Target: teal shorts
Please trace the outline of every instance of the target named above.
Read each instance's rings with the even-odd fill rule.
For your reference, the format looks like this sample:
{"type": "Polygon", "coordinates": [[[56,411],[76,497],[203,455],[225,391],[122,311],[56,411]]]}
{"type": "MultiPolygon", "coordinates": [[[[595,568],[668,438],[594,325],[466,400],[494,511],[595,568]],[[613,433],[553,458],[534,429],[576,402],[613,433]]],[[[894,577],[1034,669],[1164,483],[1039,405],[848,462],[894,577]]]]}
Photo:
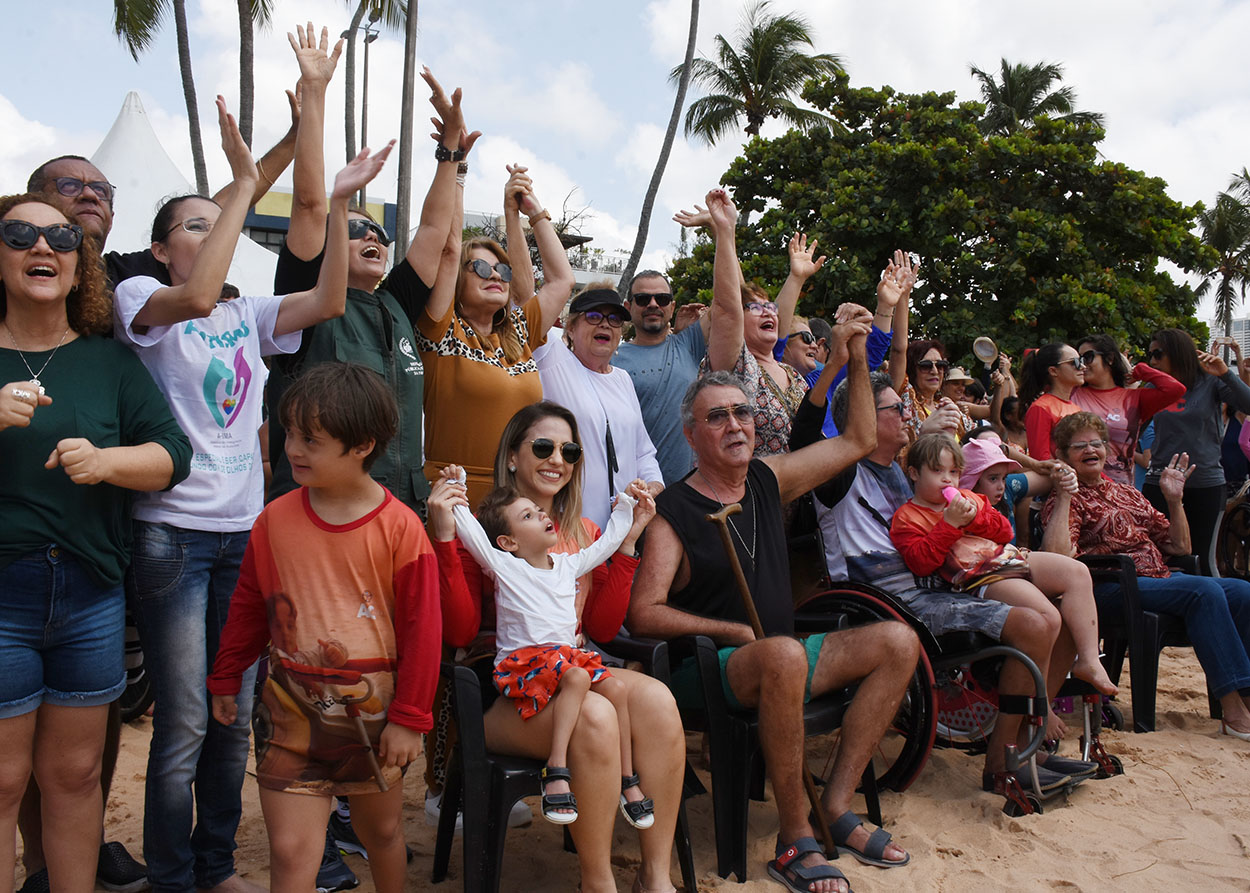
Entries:
{"type": "MultiPolygon", "coordinates": [[[[696,659],[692,657],[686,659],[672,670],[671,690],[680,710],[695,710],[702,707],[703,701],[696,659]]],[[[807,656],[807,673],[805,685],[804,702],[810,701],[812,679],[826,633],[817,633],[801,639],[807,656]]],[[[746,709],[735,696],[729,684],[726,669],[729,658],[740,646],[726,646],[717,651],[722,688],[729,708],[735,710],[746,709]]]]}

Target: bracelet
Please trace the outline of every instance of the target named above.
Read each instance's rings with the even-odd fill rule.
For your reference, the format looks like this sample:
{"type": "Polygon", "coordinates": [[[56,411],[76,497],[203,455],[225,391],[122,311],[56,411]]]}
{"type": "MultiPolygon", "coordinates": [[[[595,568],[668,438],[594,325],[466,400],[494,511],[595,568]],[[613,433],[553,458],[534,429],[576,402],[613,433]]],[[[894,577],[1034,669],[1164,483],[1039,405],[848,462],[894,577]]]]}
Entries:
{"type": "Polygon", "coordinates": [[[273,186],[274,180],[266,174],[263,168],[263,162],[259,159],[256,163],[257,170],[260,177],[268,184],[273,186]]]}
{"type": "Polygon", "coordinates": [[[457,175],[462,176],[466,175],[469,171],[469,165],[467,161],[459,161],[457,165],[457,175]]]}
{"type": "Polygon", "coordinates": [[[552,217],[548,210],[545,208],[533,215],[528,216],[528,220],[531,228],[533,228],[537,222],[543,220],[552,221],[552,217]]]}

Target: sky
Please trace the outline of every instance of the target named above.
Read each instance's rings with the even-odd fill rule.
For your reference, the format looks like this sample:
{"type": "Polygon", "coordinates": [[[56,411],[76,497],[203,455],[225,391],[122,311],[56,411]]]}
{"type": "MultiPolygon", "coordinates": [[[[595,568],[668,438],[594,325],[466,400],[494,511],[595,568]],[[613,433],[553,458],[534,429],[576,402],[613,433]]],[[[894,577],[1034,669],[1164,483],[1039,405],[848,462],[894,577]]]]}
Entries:
{"type": "MultiPolygon", "coordinates": [[[[1104,113],[1108,135],[1100,147],[1107,157],[1164,179],[1175,200],[1211,203],[1233,174],[1250,163],[1250,60],[1242,36],[1250,31],[1250,2],[1156,0],[876,0],[774,0],[773,11],[800,13],[812,25],[817,51],[840,55],[854,85],[890,85],[903,92],[955,91],[960,99],[980,98],[968,65],[996,71],[1000,60],[1061,63],[1082,109],[1104,113]]],[[[507,162],[528,164],[539,197],[559,220],[561,208],[587,211],[581,229],[600,249],[632,248],[642,200],[671,114],[674,92],[667,73],[683,59],[690,14],[689,0],[511,0],[421,0],[418,63],[428,65],[446,88],[463,87],[466,123],[484,134],[473,153],[465,200],[468,210],[499,212],[507,162]]],[[[151,49],[136,63],[112,34],[111,4],[95,0],[62,0],[54,5],[5,3],[6,78],[0,80],[0,183],[4,192],[18,191],[38,162],[61,153],[91,155],[110,127],[128,90],[137,90],[165,149],[193,181],[172,17],[151,49]]],[[[187,0],[192,57],[211,186],[218,189],[228,178],[211,99],[221,92],[233,111],[238,105],[238,36],[235,4],[222,0],[187,0]]],[[[285,33],[308,19],[339,34],[350,22],[352,4],[340,0],[275,0],[274,25],[256,35],[256,146],[258,154],[278,139],[290,123],[284,90],[293,85],[299,73],[285,33]]],[[[700,201],[742,147],[738,137],[709,148],[678,135],[658,197],[642,266],[662,268],[676,251],[679,231],[670,214],[700,201]]],[[[404,35],[385,31],[371,47],[369,131],[375,146],[399,134],[404,35]]],[[[741,0],[701,0],[697,52],[710,56],[715,34],[731,35],[743,19],[741,0]]],[[[418,81],[413,196],[419,202],[434,171],[427,92],[418,81]]],[[[327,179],[344,157],[342,59],[327,102],[327,179]]],[[[394,200],[395,158],[370,188],[370,195],[394,200]]],[[[763,136],[782,132],[772,121],[763,136]]],[[[289,171],[277,183],[290,188],[289,171]]]]}

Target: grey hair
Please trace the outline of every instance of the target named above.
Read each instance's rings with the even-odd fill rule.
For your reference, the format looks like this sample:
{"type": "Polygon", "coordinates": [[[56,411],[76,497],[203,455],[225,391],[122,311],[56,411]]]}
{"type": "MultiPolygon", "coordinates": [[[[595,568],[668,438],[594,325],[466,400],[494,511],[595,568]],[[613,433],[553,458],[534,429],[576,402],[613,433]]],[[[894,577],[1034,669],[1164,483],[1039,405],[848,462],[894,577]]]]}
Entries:
{"type": "MultiPolygon", "coordinates": [[[[835,390],[832,399],[831,413],[833,422],[839,432],[844,430],[848,421],[849,407],[849,381],[844,379],[835,390]]],[[[893,387],[893,381],[889,374],[879,371],[870,373],[870,380],[873,394],[874,406],[882,391],[893,387]]]]}
{"type": "Polygon", "coordinates": [[[733,372],[721,370],[706,373],[695,380],[688,388],[683,398],[680,409],[683,428],[692,429],[694,424],[693,405],[699,393],[705,388],[717,386],[724,386],[733,387],[740,390],[749,401],[753,400],[755,389],[733,372]]]}

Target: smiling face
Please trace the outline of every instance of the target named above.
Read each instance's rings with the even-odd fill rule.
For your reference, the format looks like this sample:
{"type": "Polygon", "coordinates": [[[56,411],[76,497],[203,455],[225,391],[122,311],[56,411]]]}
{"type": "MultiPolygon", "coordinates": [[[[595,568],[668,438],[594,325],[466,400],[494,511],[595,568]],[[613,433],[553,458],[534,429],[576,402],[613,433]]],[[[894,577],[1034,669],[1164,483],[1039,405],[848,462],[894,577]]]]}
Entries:
{"type": "Polygon", "coordinates": [[[942,386],[942,394],[947,397],[956,402],[964,401],[966,397],[966,382],[961,379],[956,381],[945,381],[942,386]]]}
{"type": "Polygon", "coordinates": [[[527,429],[518,448],[509,453],[508,465],[516,468],[512,482],[518,492],[550,511],[556,496],[573,478],[577,466],[564,461],[561,445],[573,441],[572,429],[565,420],[557,416],[547,416],[538,420],[527,429]],[[554,445],[551,455],[541,459],[534,455],[531,442],[543,438],[551,440],[554,445]]]}
{"type": "Polygon", "coordinates": [[[220,207],[212,200],[196,197],[178,201],[161,241],[152,243],[152,254],[168,269],[171,285],[181,285],[189,280],[195,263],[208,237],[210,232],[188,232],[183,225],[186,221],[199,220],[207,221],[211,230],[221,213],[220,207]]]}
{"type": "Polygon", "coordinates": [[[1074,434],[1063,457],[1068,464],[1076,470],[1078,481],[1084,485],[1092,484],[1098,481],[1102,475],[1107,456],[1107,445],[1103,442],[1101,432],[1094,428],[1084,428],[1074,434]]]}
{"type": "MultiPolygon", "coordinates": [[[[368,230],[362,239],[354,239],[349,242],[348,285],[371,293],[385,275],[389,251],[388,247],[382,244],[372,230],[368,230]]],[[[349,219],[371,220],[369,217],[357,211],[349,211],[349,219]]]]}
{"type": "Polygon", "coordinates": [[[633,300],[632,296],[638,294],[671,294],[670,285],[661,277],[638,277],[631,289],[631,298],[627,303],[627,308],[630,312],[633,323],[638,330],[652,335],[656,335],[667,332],[670,322],[675,311],[675,303],[670,300],[666,307],[661,308],[654,299],[648,299],[648,303],[644,308],[633,300]]]}
{"type": "Polygon", "coordinates": [[[1148,361],[1150,366],[1170,375],[1173,374],[1171,359],[1166,353],[1162,353],[1161,345],[1158,342],[1151,340],[1148,350],[1148,361]],[[1157,350],[1161,355],[1156,355],[1157,350]]]}
{"type": "Polygon", "coordinates": [[[723,425],[708,424],[706,417],[713,408],[730,408],[749,402],[741,389],[724,384],[704,387],[696,396],[692,409],[694,419],[692,427],[684,430],[685,436],[698,457],[698,466],[716,470],[723,474],[731,473],[733,469],[744,468],[750,461],[755,445],[754,422],[741,422],[730,411],[723,425]]]}
{"type": "Polygon", "coordinates": [[[301,486],[318,487],[332,487],[356,480],[363,474],[363,464],[366,457],[373,451],[374,441],[370,440],[364,444],[349,449],[344,446],[343,442],[333,437],[320,427],[316,427],[309,431],[302,431],[292,422],[286,425],[285,453],[290,464],[294,481],[301,486]]]}
{"type": "Polygon", "coordinates": [[[46,166],[43,171],[43,184],[40,191],[47,201],[66,215],[73,215],[83,228],[85,234],[93,238],[98,246],[103,246],[111,229],[113,218],[112,206],[89,188],[84,188],[80,194],[72,197],[60,194],[55,183],[56,178],[71,177],[85,182],[107,182],[107,177],[89,162],[75,159],[62,159],[46,166]]]}
{"type": "MultiPolygon", "coordinates": [[[[78,251],[58,252],[51,249],[45,237],[41,235],[32,247],[21,250],[12,249],[0,241],[0,278],[8,301],[27,303],[42,307],[58,304],[63,306],[70,291],[77,283],[78,251]]],[[[38,227],[68,223],[65,215],[54,206],[40,202],[28,202],[14,206],[5,216],[3,220],[21,220],[38,227]]]]}
{"type": "Polygon", "coordinates": [[[773,350],[779,336],[778,327],[778,317],[775,305],[771,305],[766,295],[753,295],[749,300],[757,309],[744,309],[743,329],[744,341],[748,350],[759,359],[771,359],[773,350]]]}
{"type": "Polygon", "coordinates": [[[620,307],[608,305],[590,309],[604,314],[598,323],[591,322],[584,313],[579,313],[566,330],[573,354],[588,368],[603,371],[608,366],[621,340],[622,327],[610,325],[608,313],[620,316],[620,307]]]}
{"type": "Polygon", "coordinates": [[[820,350],[810,328],[806,323],[796,321],[792,324],[783,355],[783,361],[797,370],[800,374],[804,375],[816,369],[820,361],[819,356],[820,350]],[[812,343],[807,343],[804,336],[812,343]]]}
{"type": "Polygon", "coordinates": [[[917,381],[913,384],[917,391],[922,397],[929,398],[936,394],[941,387],[946,373],[943,369],[938,368],[936,364],[945,362],[943,355],[937,348],[932,348],[926,352],[917,365],[917,381]],[[927,368],[923,364],[927,362],[933,365],[927,368]]]}
{"type": "Polygon", "coordinates": [[[880,464],[889,464],[910,441],[907,422],[911,420],[911,410],[903,405],[901,414],[897,408],[904,402],[894,388],[886,388],[877,395],[877,448],[874,452],[875,457],[885,461],[880,464]]]}
{"type": "Polygon", "coordinates": [[[1049,372],[1051,389],[1061,386],[1070,390],[1080,387],[1084,382],[1084,370],[1076,368],[1078,362],[1083,364],[1076,349],[1064,344],[1056,364],[1050,367],[1049,372]]]}
{"type": "Polygon", "coordinates": [[[503,281],[494,266],[500,262],[507,263],[507,258],[498,256],[487,247],[475,245],[469,249],[466,261],[459,274],[459,293],[457,297],[457,303],[462,313],[473,317],[490,316],[507,305],[509,298],[509,285],[503,281]],[[466,264],[475,260],[484,260],[491,268],[490,278],[484,280],[466,264]]]}
{"type": "Polygon", "coordinates": [[[1092,343],[1084,342],[1077,346],[1078,354],[1082,356],[1085,363],[1084,374],[1084,386],[1102,389],[1114,387],[1114,381],[1110,366],[1092,343]]]}

